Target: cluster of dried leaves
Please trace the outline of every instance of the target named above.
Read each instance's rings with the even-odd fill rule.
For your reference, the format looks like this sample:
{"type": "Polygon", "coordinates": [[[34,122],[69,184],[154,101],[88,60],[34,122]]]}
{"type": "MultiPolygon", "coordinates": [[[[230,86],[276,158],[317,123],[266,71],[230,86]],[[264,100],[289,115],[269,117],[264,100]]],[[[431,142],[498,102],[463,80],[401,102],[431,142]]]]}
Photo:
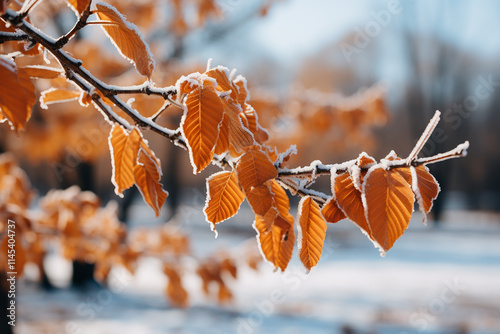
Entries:
{"type": "MultiPolygon", "coordinates": [[[[212,68],[210,61],[204,73],[196,72],[179,78],[173,87],[157,87],[152,79],[155,63],[150,49],[136,26],[131,23],[113,5],[88,1],[68,1],[80,17],[74,29],[56,41],[29,24],[26,19],[30,6],[17,12],[10,9],[2,10],[5,29],[0,36],[5,40],[29,42],[28,49],[37,49],[52,55],[55,65],[50,68],[36,66],[32,69],[17,66],[10,55],[0,57],[1,85],[0,102],[3,118],[17,131],[24,128],[36,100],[30,77],[62,76],[78,90],[72,93],[50,88],[40,95],[41,106],[78,98],[82,106],[92,104],[98,108],[112,127],[109,136],[115,192],[119,195],[135,184],[141,192],[147,204],[158,214],[168,194],[162,187],[160,162],[144,138],[143,131],[152,130],[188,150],[194,173],[199,173],[212,163],[225,170],[207,177],[207,200],[203,211],[212,228],[237,213],[245,198],[255,214],[254,226],[263,257],[277,268],[285,270],[291,258],[296,240],[299,248],[299,258],[308,270],[317,264],[321,256],[328,222],[334,223],[346,217],[353,221],[382,252],[388,251],[407,228],[416,198],[422,212],[427,215],[439,190],[437,183],[426,168],[426,164],[466,155],[467,142],[448,152],[427,158],[416,157],[439,121],[439,113],[434,117],[413,151],[406,159],[400,159],[393,152],[379,162],[363,153],[356,159],[341,164],[325,165],[316,160],[310,166],[287,169],[290,157],[297,152],[293,146],[282,153],[268,144],[269,133],[260,125],[256,109],[252,106],[245,78],[223,67],[212,68]],[[90,23],[100,24],[121,55],[133,63],[138,72],[148,80],[142,84],[134,86],[114,86],[103,83],[82,66],[82,62],[70,56],[63,48],[76,31],[90,23]],[[163,103],[155,114],[145,115],[120,99],[122,93],[140,96],[155,95],[163,98],[163,103]],[[169,106],[175,106],[183,114],[177,129],[170,129],[158,124],[157,119],[169,106]],[[323,194],[309,187],[322,175],[331,175],[332,195],[323,194]],[[286,191],[303,197],[298,207],[297,222],[290,213],[290,203],[286,191]],[[94,13],[99,21],[87,21],[94,13]],[[295,238],[295,225],[299,233],[295,238]]],[[[57,219],[56,227],[68,240],[73,237],[77,239],[89,229],[98,234],[108,234],[107,249],[80,252],[86,243],[68,242],[75,247],[66,247],[66,253],[77,258],[83,256],[110,259],[99,265],[99,275],[104,276],[109,269],[109,263],[133,261],[135,250],[122,247],[123,231],[109,213],[111,209],[99,209],[93,200],[75,195],[66,206],[61,198],[55,205],[43,204],[57,219]],[[80,201],[78,207],[86,207],[84,215],[80,211],[69,214],[74,201],[80,201]],[[100,216],[98,226],[85,219],[100,216]]],[[[351,106],[351,111],[337,115],[348,129],[386,116],[380,97],[372,92],[373,103],[367,107],[351,106]]],[[[234,276],[234,266],[220,262],[220,257],[216,263],[200,267],[198,273],[207,285],[212,282],[218,285],[218,300],[226,300],[230,295],[220,273],[226,271],[234,276]]],[[[317,103],[312,115],[305,123],[310,131],[328,131],[333,124],[328,104],[322,107],[317,103]]],[[[173,299],[185,295],[176,285],[180,280],[175,265],[165,265],[165,273],[170,279],[168,293],[173,299]]],[[[305,108],[313,97],[305,95],[298,104],[305,108]]]]}
{"type": "MultiPolygon", "coordinates": [[[[0,271],[9,272],[17,272],[18,277],[22,276],[26,262],[34,264],[43,272],[43,259],[47,253],[56,249],[68,260],[92,263],[96,265],[94,276],[99,282],[106,282],[111,269],[118,266],[125,267],[132,275],[138,270],[140,258],[155,258],[161,261],[164,273],[167,279],[166,294],[173,305],[184,307],[188,305],[189,297],[183,278],[187,274],[199,276],[205,295],[221,303],[226,303],[232,300],[230,281],[236,279],[238,271],[234,257],[225,252],[219,252],[202,259],[196,258],[191,252],[189,238],[178,228],[164,226],[157,228],[140,228],[130,231],[117,218],[117,203],[111,200],[104,208],[94,192],[82,191],[76,186],[63,190],[52,190],[39,199],[39,209],[29,209],[35,194],[25,173],[16,163],[10,154],[2,154],[0,160],[0,271]],[[15,221],[15,271],[8,267],[8,238],[7,224],[8,220],[15,221]]],[[[240,258],[252,268],[258,270],[255,258],[256,249],[247,248],[240,258]]]]}

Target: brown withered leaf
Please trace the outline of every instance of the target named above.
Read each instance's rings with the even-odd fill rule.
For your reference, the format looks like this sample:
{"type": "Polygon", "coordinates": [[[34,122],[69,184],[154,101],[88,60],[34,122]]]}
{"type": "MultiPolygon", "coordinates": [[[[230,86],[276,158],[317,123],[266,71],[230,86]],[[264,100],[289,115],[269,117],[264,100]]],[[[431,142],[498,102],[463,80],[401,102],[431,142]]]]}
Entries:
{"type": "Polygon", "coordinates": [[[375,166],[370,168],[365,177],[365,181],[363,185],[363,195],[366,205],[366,214],[372,235],[377,244],[385,251],[389,250],[397,239],[402,235],[407,228],[413,211],[414,196],[410,186],[400,174],[393,170],[387,170],[381,166],[375,166]]]}
{"type": "Polygon", "coordinates": [[[39,100],[40,101],[40,105],[42,109],[48,109],[48,105],[55,103],[61,103],[65,102],[74,101],[81,97],[81,92],[63,89],[49,88],[41,93],[39,100]]]}
{"type": "Polygon", "coordinates": [[[325,203],[322,209],[322,214],[325,219],[328,223],[336,223],[341,220],[347,217],[345,215],[342,211],[338,206],[336,199],[332,197],[325,203]]]}
{"type": "Polygon", "coordinates": [[[241,157],[236,167],[236,170],[239,182],[245,193],[249,193],[254,188],[264,184],[267,180],[274,179],[278,174],[276,169],[267,155],[261,150],[259,146],[253,146],[245,150],[245,152],[241,157]]]}
{"type": "Polygon", "coordinates": [[[102,27],[122,56],[129,60],[133,63],[140,74],[149,78],[151,77],[155,67],[155,63],[151,52],[141,33],[135,25],[127,21],[125,17],[114,7],[105,3],[96,3],[96,13],[100,20],[112,23],[110,24],[103,24],[102,27]]]}
{"type": "Polygon", "coordinates": [[[111,152],[112,170],[112,182],[115,186],[115,193],[121,197],[123,197],[123,191],[131,187],[135,183],[134,174],[134,167],[136,166],[138,154],[142,137],[139,131],[135,127],[129,132],[119,125],[114,124],[112,128],[108,139],[111,152]]]}
{"type": "Polygon", "coordinates": [[[188,146],[190,158],[195,174],[198,173],[208,166],[213,158],[214,148],[218,139],[218,130],[223,118],[223,106],[215,90],[214,85],[199,86],[187,95],[186,102],[186,110],[181,122],[182,133],[186,139],[188,146]]]}
{"type": "Polygon", "coordinates": [[[64,73],[63,70],[57,68],[45,66],[35,65],[30,65],[22,67],[18,68],[21,69],[31,78],[46,79],[54,79],[64,73]]]}
{"type": "Polygon", "coordinates": [[[134,166],[134,172],[135,182],[147,204],[155,211],[156,217],[158,217],[161,209],[168,195],[168,192],[164,191],[160,183],[161,171],[153,158],[148,155],[142,148],[139,152],[138,164],[134,166]]]}
{"type": "Polygon", "coordinates": [[[372,240],[371,231],[365,216],[365,211],[362,200],[361,192],[357,190],[348,172],[338,175],[332,176],[333,180],[332,182],[333,186],[333,190],[338,206],[349,219],[353,222],[372,240]]]}
{"type": "Polygon", "coordinates": [[[295,242],[295,233],[293,225],[293,217],[286,219],[278,215],[275,219],[270,230],[268,230],[267,223],[260,224],[257,219],[253,226],[257,233],[257,238],[260,250],[266,260],[273,264],[275,268],[279,268],[283,271],[285,270],[292,256],[295,242]]]}
{"type": "Polygon", "coordinates": [[[240,206],[245,198],[244,193],[240,190],[234,169],[233,171],[224,171],[211,175],[207,180],[207,199],[204,211],[207,221],[210,222],[213,230],[215,229],[215,224],[219,223],[235,215],[238,211],[240,206]]]}
{"type": "Polygon", "coordinates": [[[423,165],[413,168],[412,166],[412,174],[416,180],[413,183],[413,190],[415,194],[417,201],[419,205],[419,209],[424,215],[424,223],[426,220],[426,216],[430,211],[432,207],[433,201],[438,195],[440,191],[439,185],[435,178],[429,172],[428,168],[423,165]]]}
{"type": "Polygon", "coordinates": [[[326,233],[327,225],[321,213],[318,203],[309,196],[306,196],[301,199],[298,210],[298,236],[299,258],[308,271],[317,264],[321,256],[326,233]]]}
{"type": "Polygon", "coordinates": [[[10,123],[16,131],[23,129],[26,123],[31,116],[32,109],[36,101],[35,88],[27,74],[20,69],[17,69],[15,63],[0,57],[0,109],[3,115],[10,123]]]}

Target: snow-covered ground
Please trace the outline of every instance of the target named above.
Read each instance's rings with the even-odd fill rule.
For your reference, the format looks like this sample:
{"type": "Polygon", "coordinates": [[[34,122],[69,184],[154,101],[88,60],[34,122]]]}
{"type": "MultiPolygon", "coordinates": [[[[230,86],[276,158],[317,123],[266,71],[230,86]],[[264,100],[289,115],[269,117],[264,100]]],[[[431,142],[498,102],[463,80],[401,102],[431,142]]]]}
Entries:
{"type": "MultiPolygon", "coordinates": [[[[320,264],[307,275],[295,256],[285,274],[275,272],[264,262],[257,273],[242,265],[237,281],[231,286],[235,294],[235,302],[230,306],[220,307],[202,297],[198,277],[186,277],[186,284],[191,293],[191,307],[185,310],[171,308],[163,296],[165,283],[159,263],[151,258],[141,262],[137,276],[131,277],[119,270],[114,270],[109,288],[89,290],[83,293],[64,289],[49,293],[38,290],[34,285],[26,283],[20,287],[17,333],[45,333],[49,334],[72,333],[123,333],[159,334],[164,333],[396,333],[500,333],[500,218],[494,215],[474,214],[461,211],[448,215],[439,227],[423,226],[419,215],[415,213],[409,229],[385,258],[381,258],[373,245],[346,220],[329,227],[325,249],[320,264]]],[[[201,253],[236,245],[251,236],[252,231],[245,211],[219,228],[219,238],[215,239],[198,206],[198,210],[185,209],[190,222],[186,227],[189,231],[195,251],[201,253]]],[[[47,260],[54,278],[63,281],[69,277],[67,266],[61,259],[53,257],[47,260]]]]}

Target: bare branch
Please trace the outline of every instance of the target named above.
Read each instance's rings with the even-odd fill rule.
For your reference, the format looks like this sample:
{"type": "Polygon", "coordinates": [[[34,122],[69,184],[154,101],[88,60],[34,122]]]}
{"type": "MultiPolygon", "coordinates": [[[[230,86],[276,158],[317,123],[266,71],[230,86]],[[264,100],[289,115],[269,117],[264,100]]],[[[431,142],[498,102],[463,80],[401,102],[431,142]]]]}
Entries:
{"type": "Polygon", "coordinates": [[[422,149],[428,140],[439,122],[441,113],[438,111],[436,111],[433,117],[428,124],[426,128],[417,142],[415,146],[409,155],[406,159],[407,162],[410,162],[414,160],[422,149]]]}

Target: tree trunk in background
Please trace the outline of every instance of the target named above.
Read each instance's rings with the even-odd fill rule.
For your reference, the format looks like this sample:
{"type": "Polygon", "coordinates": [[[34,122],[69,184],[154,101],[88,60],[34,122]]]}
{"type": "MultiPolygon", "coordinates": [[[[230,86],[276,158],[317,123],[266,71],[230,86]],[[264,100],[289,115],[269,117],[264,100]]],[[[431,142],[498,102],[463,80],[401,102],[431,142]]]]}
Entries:
{"type": "MultiPolygon", "coordinates": [[[[78,261],[74,261],[72,267],[73,265],[73,274],[71,282],[72,286],[77,288],[82,287],[90,283],[96,283],[93,276],[94,270],[95,265],[89,263],[78,261]]],[[[77,169],[78,181],[79,185],[82,190],[95,191],[93,179],[94,169],[92,165],[85,162],[83,162],[78,165],[77,169]]]]}

